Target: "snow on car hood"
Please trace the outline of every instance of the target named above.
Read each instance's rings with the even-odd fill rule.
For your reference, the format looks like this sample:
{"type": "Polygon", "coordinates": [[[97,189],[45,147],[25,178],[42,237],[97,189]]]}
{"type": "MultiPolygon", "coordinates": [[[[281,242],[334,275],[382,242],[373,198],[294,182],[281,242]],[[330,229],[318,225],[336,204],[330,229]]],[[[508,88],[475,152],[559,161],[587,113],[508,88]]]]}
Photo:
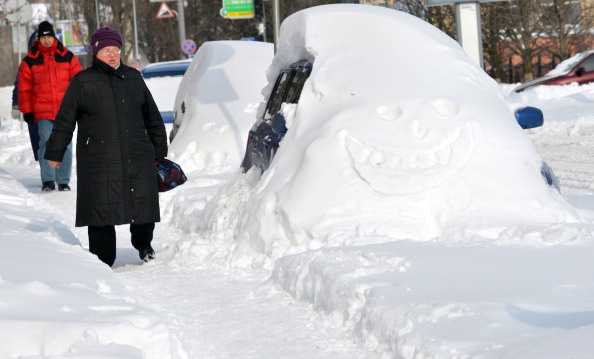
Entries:
{"type": "Polygon", "coordinates": [[[575,212],[556,191],[547,186],[540,173],[542,161],[530,140],[519,126],[493,80],[466,55],[455,41],[424,21],[402,12],[375,6],[341,4],[315,7],[293,14],[282,23],[277,53],[267,73],[269,84],[262,92],[268,97],[280,69],[303,58],[313,61],[313,71],[304,88],[297,111],[286,111],[288,131],[270,167],[260,178],[254,170],[239,176],[206,206],[205,224],[216,233],[216,228],[232,228],[238,250],[253,250],[276,256],[294,247],[367,243],[371,240],[402,239],[427,240],[439,238],[460,239],[492,236],[504,226],[523,225],[575,220],[575,212]]]}

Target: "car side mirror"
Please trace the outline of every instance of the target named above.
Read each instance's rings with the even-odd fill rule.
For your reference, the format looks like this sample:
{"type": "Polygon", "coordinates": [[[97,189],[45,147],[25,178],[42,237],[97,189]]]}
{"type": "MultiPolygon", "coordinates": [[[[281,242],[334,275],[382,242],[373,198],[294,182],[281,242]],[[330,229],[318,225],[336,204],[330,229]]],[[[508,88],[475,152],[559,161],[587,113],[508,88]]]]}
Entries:
{"type": "Polygon", "coordinates": [[[576,75],[578,76],[582,76],[585,72],[585,68],[583,67],[579,67],[576,71],[576,75]]]}
{"type": "Polygon", "coordinates": [[[544,122],[544,118],[543,114],[541,110],[537,108],[528,106],[520,109],[516,110],[515,115],[517,123],[521,126],[522,129],[529,129],[538,127],[542,126],[544,122]]]}
{"type": "Polygon", "coordinates": [[[273,131],[282,136],[284,136],[287,131],[285,118],[284,117],[281,113],[276,113],[272,118],[271,123],[273,131]]]}

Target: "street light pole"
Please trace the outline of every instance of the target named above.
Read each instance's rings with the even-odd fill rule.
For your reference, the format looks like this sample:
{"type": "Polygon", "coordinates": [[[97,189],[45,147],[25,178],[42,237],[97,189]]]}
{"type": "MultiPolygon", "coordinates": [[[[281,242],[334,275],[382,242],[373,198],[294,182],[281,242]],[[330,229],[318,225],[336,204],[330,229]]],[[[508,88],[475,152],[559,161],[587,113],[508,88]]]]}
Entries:
{"type": "Polygon", "coordinates": [[[180,59],[185,59],[186,57],[182,49],[183,44],[186,39],[185,27],[184,4],[184,0],[177,0],[178,11],[177,12],[179,31],[179,36],[180,44],[179,42],[180,59]]]}
{"type": "Polygon", "coordinates": [[[274,48],[274,49],[276,53],[279,34],[280,19],[279,4],[279,0],[273,0],[273,20],[274,48]]]}
{"type": "Polygon", "coordinates": [[[136,65],[139,69],[139,65],[138,44],[138,34],[137,29],[136,8],[136,0],[133,0],[133,11],[134,31],[134,58],[136,62],[136,65]]]}
{"type": "Polygon", "coordinates": [[[98,29],[100,28],[99,11],[98,0],[95,0],[96,14],[96,29],[98,29]]]}

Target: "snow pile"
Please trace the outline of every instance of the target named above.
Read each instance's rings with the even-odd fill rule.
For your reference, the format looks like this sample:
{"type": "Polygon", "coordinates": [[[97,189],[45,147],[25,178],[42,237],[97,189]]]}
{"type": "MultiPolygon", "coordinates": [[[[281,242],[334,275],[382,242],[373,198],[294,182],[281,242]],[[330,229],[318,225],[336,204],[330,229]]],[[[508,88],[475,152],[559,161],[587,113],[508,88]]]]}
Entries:
{"type": "Polygon", "coordinates": [[[185,353],[178,338],[162,320],[160,314],[149,308],[136,304],[135,294],[115,273],[82,248],[76,236],[60,219],[54,208],[37,194],[32,194],[5,171],[0,168],[0,208],[2,208],[0,242],[0,331],[2,335],[0,349],[0,358],[12,358],[35,355],[50,356],[65,355],[64,359],[89,357],[142,359],[147,358],[186,358],[185,353]]]}
{"type": "Polygon", "coordinates": [[[202,44],[182,80],[175,98],[176,124],[182,122],[169,149],[170,156],[180,163],[185,171],[213,169],[220,166],[225,171],[237,168],[243,157],[248,132],[254,121],[254,114],[262,98],[261,91],[266,82],[264,75],[265,70],[270,64],[273,54],[273,44],[248,41],[213,41],[202,44]]]}
{"type": "Polygon", "coordinates": [[[576,221],[579,215],[556,191],[547,186],[540,173],[542,161],[528,136],[517,124],[496,83],[471,61],[456,42],[424,21],[404,13],[375,6],[332,5],[311,8],[292,15],[282,25],[278,51],[269,70],[266,94],[270,92],[280,69],[303,58],[313,61],[313,71],[303,90],[297,112],[294,106],[284,106],[288,131],[270,168],[259,179],[257,173],[240,174],[207,208],[205,224],[214,238],[228,238],[232,227],[237,252],[242,253],[256,252],[274,258],[299,250],[323,246],[350,245],[399,239],[460,241],[497,238],[502,227],[576,221]],[[241,195],[235,207],[229,207],[229,199],[241,195]]]}

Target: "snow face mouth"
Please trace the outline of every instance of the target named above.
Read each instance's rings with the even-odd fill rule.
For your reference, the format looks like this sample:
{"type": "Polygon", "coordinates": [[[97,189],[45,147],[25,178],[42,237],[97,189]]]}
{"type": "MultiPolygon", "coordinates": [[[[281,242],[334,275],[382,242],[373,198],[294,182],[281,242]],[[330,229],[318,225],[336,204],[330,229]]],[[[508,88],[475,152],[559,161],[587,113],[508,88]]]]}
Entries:
{"type": "Polygon", "coordinates": [[[355,173],[375,191],[385,195],[406,195],[436,187],[452,177],[463,168],[473,152],[473,144],[472,133],[468,124],[446,129],[438,129],[443,132],[438,141],[431,141],[426,138],[419,138],[418,133],[411,132],[409,136],[398,136],[397,139],[405,139],[400,147],[390,148],[380,147],[365,141],[350,133],[346,135],[345,146],[355,173]]]}

